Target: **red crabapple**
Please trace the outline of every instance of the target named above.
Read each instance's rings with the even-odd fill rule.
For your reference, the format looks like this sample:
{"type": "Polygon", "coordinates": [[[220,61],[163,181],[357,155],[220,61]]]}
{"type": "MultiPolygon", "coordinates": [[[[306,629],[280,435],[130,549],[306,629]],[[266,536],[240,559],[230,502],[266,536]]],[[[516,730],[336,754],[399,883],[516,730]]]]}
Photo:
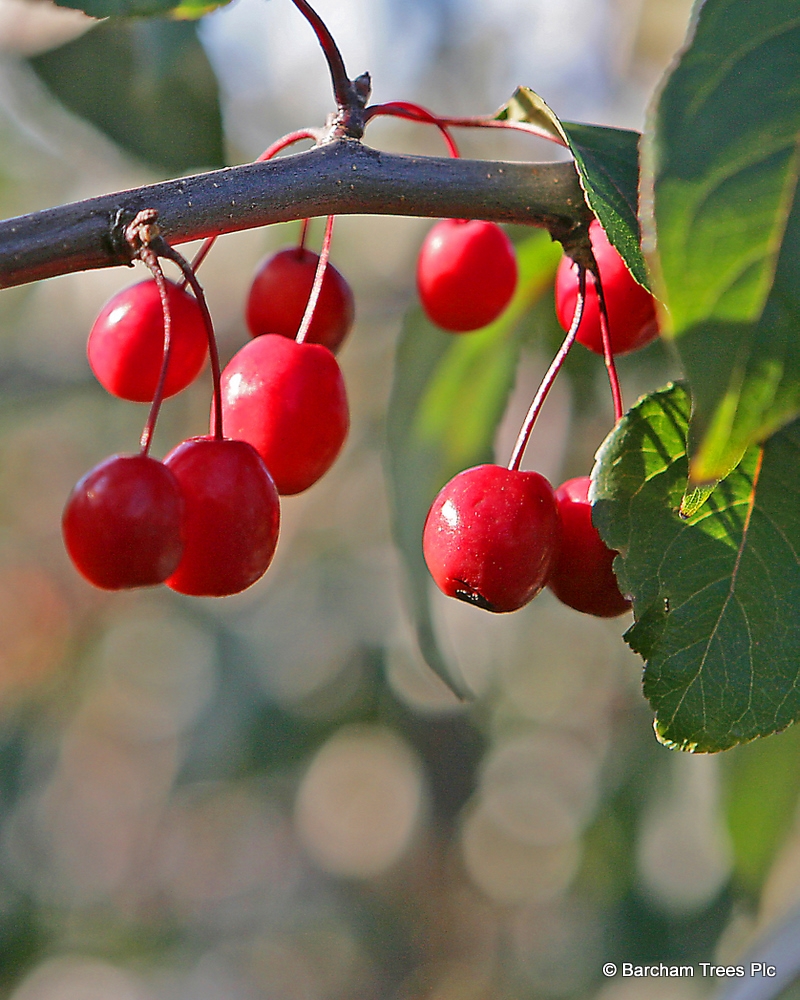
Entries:
{"type": "MultiPolygon", "coordinates": [[[[87,353],[91,368],[102,385],[112,394],[131,401],[144,402],[153,400],[161,369],[164,350],[164,331],[161,299],[155,280],[148,280],[126,288],[114,295],[101,310],[89,334],[87,353]]],[[[201,371],[207,355],[207,335],[200,308],[195,298],[172,282],[167,282],[167,293],[171,317],[171,347],[164,396],[174,395],[189,385],[201,371]]]]}
{"type": "MultiPolygon", "coordinates": [[[[650,292],[635,281],[619,253],[610,243],[605,232],[597,220],[592,220],[589,230],[589,237],[601,276],[609,320],[609,332],[613,355],[623,354],[641,348],[657,337],[659,333],[654,299],[650,292]]],[[[559,323],[565,331],[569,330],[574,314],[578,291],[577,265],[565,254],[558,267],[555,280],[555,306],[559,323]]],[[[598,300],[593,276],[587,272],[586,294],[583,317],[577,335],[577,340],[595,353],[603,354],[602,338],[598,300]]]]}
{"type": "Polygon", "coordinates": [[[620,591],[612,566],[617,553],[605,545],[592,522],[591,507],[588,496],[590,484],[589,476],[567,480],[554,492],[561,524],[561,544],[559,556],[548,581],[548,586],[562,602],[579,611],[601,617],[617,617],[630,608],[630,602],[620,591]]]}
{"type": "Polygon", "coordinates": [[[462,471],[446,484],[435,500],[428,514],[423,533],[423,549],[426,562],[435,582],[444,593],[493,612],[509,612],[525,606],[544,586],[558,554],[560,527],[552,488],[546,479],[536,472],[512,470],[489,463],[462,471]]]}
{"type": "MultiPolygon", "coordinates": [[[[310,296],[319,258],[316,253],[301,247],[293,247],[279,252],[263,260],[258,268],[249,293],[246,309],[246,319],[251,335],[277,334],[292,339],[296,337],[310,296]]],[[[311,324],[305,342],[322,344],[335,353],[352,326],[354,318],[354,299],[349,284],[339,271],[328,262],[311,324]]]]}
{"type": "Polygon", "coordinates": [[[184,550],[179,563],[166,580],[167,586],[178,592],[198,596],[226,596],[245,590],[263,575],[271,562],[277,543],[280,519],[279,498],[274,484],[263,462],[255,450],[245,442],[207,437],[197,437],[182,442],[166,456],[164,463],[178,481],[185,501],[185,511],[183,520],[184,550]]]}
{"type": "Polygon", "coordinates": [[[417,285],[424,311],[433,323],[451,332],[463,332],[478,329],[492,322],[504,311],[514,292],[517,281],[517,264],[513,245],[503,230],[493,222],[477,220],[447,219],[439,222],[428,232],[419,254],[417,265],[417,285]]]}
{"type": "Polygon", "coordinates": [[[223,424],[226,436],[248,442],[258,451],[270,472],[280,493],[286,495],[298,493],[308,488],[328,470],[340,451],[349,427],[349,414],[345,386],[338,363],[328,348],[318,344],[300,343],[278,335],[267,334],[251,340],[231,360],[223,371],[221,382],[223,424]]]}
{"type": "Polygon", "coordinates": [[[83,576],[97,587],[111,590],[153,585],[163,582],[177,567],[183,551],[182,522],[184,504],[177,480],[165,465],[146,455],[113,455],[87,473],[73,489],[67,501],[62,520],[64,541],[72,561],[83,576]]]}

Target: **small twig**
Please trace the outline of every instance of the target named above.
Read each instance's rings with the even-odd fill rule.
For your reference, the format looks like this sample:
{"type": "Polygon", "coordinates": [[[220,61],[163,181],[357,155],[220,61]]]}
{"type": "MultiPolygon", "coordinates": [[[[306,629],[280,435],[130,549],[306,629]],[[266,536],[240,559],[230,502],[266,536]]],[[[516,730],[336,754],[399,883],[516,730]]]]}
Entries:
{"type": "Polygon", "coordinates": [[[294,4],[310,24],[315,33],[322,48],[328,64],[337,105],[341,108],[347,107],[350,96],[351,81],[347,73],[342,55],[332,35],[316,11],[304,0],[293,0],[294,4]]]}
{"type": "Polygon", "coordinates": [[[328,28],[306,0],[293,0],[294,4],[310,24],[316,35],[327,61],[331,77],[338,113],[333,124],[332,137],[347,135],[352,138],[360,139],[363,135],[364,125],[363,113],[371,91],[371,82],[369,74],[364,73],[352,81],[348,76],[342,55],[328,28]]]}

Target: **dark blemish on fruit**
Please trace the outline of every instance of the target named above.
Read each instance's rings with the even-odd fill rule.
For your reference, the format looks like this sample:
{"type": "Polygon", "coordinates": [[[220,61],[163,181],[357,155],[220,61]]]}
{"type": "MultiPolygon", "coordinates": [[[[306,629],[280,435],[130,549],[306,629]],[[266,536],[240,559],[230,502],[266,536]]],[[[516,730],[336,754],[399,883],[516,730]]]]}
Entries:
{"type": "Polygon", "coordinates": [[[481,595],[472,589],[467,589],[465,584],[463,589],[457,587],[453,596],[464,602],[478,607],[484,610],[492,612],[496,610],[494,606],[481,595]]]}

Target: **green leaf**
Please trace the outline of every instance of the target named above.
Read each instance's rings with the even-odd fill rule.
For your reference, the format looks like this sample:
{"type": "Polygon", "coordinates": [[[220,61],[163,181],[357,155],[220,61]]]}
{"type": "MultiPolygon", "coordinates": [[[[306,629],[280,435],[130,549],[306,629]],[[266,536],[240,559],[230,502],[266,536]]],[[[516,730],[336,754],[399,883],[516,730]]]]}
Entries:
{"type": "Polygon", "coordinates": [[[174,19],[183,20],[195,20],[231,2],[231,0],[184,0],[172,8],[171,15],[174,19]]]}
{"type": "Polygon", "coordinates": [[[573,155],[587,202],[607,233],[610,240],[623,257],[636,281],[649,288],[646,268],[640,245],[641,239],[638,219],[639,133],[628,130],[575,123],[561,122],[542,99],[528,88],[519,87],[508,103],[497,112],[496,119],[525,122],[567,146],[573,155]]]}
{"type": "Polygon", "coordinates": [[[221,113],[216,79],[198,38],[195,23],[179,21],[107,21],[72,42],[30,60],[41,79],[69,109],[93,123],[132,155],[163,170],[177,173],[193,167],[215,167],[224,165],[221,113]]]}
{"type": "Polygon", "coordinates": [[[430,579],[421,548],[422,530],[430,505],[443,485],[460,470],[493,460],[493,440],[514,382],[521,342],[514,332],[525,312],[551,285],[561,252],[545,232],[536,232],[516,247],[520,277],[513,301],[501,318],[483,330],[459,335],[447,334],[430,324],[419,309],[409,311],[398,348],[392,391],[387,418],[389,496],[393,512],[394,535],[407,570],[410,604],[421,651],[431,668],[463,698],[471,694],[453,664],[448,663],[437,643],[428,598],[430,579]]]}
{"type": "Polygon", "coordinates": [[[563,126],[577,164],[588,202],[613,244],[623,257],[635,279],[643,286],[649,287],[645,262],[641,251],[641,235],[638,220],[639,133],[628,130],[565,122],[563,126]]]}
{"type": "Polygon", "coordinates": [[[726,476],[749,444],[760,441],[800,413],[800,295],[796,284],[800,259],[800,208],[795,197],[800,166],[800,0],[707,0],[699,12],[693,38],[662,90],[643,148],[643,185],[651,211],[642,215],[646,235],[657,242],[656,292],[666,304],[663,331],[675,338],[694,399],[691,476],[693,483],[712,482],[726,476]]]}
{"type": "Polygon", "coordinates": [[[711,753],[782,729],[800,717],[800,520],[797,513],[800,490],[800,421],[789,425],[761,446],[750,446],[738,467],[714,489],[701,509],[686,519],[678,514],[688,474],[687,441],[690,401],[685,388],[676,385],[644,398],[626,415],[601,448],[594,474],[594,519],[606,544],[622,553],[614,564],[623,590],[633,595],[635,623],[626,635],[627,642],[645,659],[644,690],[656,713],[656,733],[663,742],[682,749],[711,753]]]}
{"type": "Polygon", "coordinates": [[[194,20],[219,7],[227,4],[231,0],[55,0],[59,6],[80,10],[95,18],[132,18],[162,16],[169,14],[174,18],[184,20],[194,20]]]}

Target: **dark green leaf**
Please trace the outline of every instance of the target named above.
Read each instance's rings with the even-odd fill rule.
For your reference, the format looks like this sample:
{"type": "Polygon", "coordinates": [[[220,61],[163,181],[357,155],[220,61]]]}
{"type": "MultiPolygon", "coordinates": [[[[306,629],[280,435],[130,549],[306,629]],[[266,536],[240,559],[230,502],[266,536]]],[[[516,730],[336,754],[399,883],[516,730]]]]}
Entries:
{"type": "Polygon", "coordinates": [[[623,257],[636,280],[648,288],[647,272],[641,249],[641,237],[638,220],[639,133],[627,130],[590,125],[562,122],[577,164],[588,202],[613,244],[623,257]]]}
{"type": "Polygon", "coordinates": [[[169,14],[178,19],[191,20],[198,18],[211,11],[230,2],[230,0],[56,0],[59,6],[80,10],[93,17],[100,18],[129,18],[150,17],[169,14]]]}
{"type": "Polygon", "coordinates": [[[644,690],[656,713],[656,731],[661,741],[686,750],[715,751],[778,731],[800,717],[800,522],[797,511],[800,492],[800,421],[785,428],[761,446],[750,446],[739,466],[713,491],[700,510],[684,520],[678,513],[688,474],[687,441],[690,401],[683,387],[671,387],[640,400],[603,444],[595,471],[595,520],[606,544],[622,553],[615,565],[623,589],[633,595],[635,622],[625,639],[645,659],[644,690]]]}
{"type": "Polygon", "coordinates": [[[389,492],[392,505],[395,537],[407,570],[411,608],[422,653],[433,670],[461,696],[470,695],[464,681],[447,661],[437,645],[428,598],[430,577],[422,555],[421,538],[427,512],[438,491],[453,475],[465,468],[493,460],[492,443],[514,381],[520,345],[514,331],[524,312],[550,287],[561,254],[558,245],[551,242],[547,233],[537,232],[516,247],[520,273],[519,287],[505,315],[481,331],[460,335],[446,333],[431,325],[417,308],[408,313],[398,351],[387,419],[389,492]]]}
{"type": "Polygon", "coordinates": [[[217,82],[192,22],[153,20],[124,22],[107,21],[70,43],[31,59],[33,67],[50,89],[70,110],[92,122],[132,155],[161,169],[176,173],[194,167],[223,166],[223,141],[217,82]]]}
{"type": "Polygon", "coordinates": [[[496,115],[497,119],[527,122],[566,145],[573,154],[587,202],[638,282],[648,288],[647,272],[641,249],[638,216],[638,189],[639,167],[638,151],[639,133],[627,130],[575,123],[561,122],[541,98],[531,90],[521,87],[496,115]]]}
{"type": "Polygon", "coordinates": [[[666,303],[665,332],[675,337],[694,399],[691,472],[693,483],[715,481],[728,473],[749,444],[762,440],[800,412],[800,296],[796,282],[800,256],[800,205],[794,204],[800,161],[800,0],[706,0],[699,13],[693,40],[664,87],[644,147],[644,184],[654,215],[642,217],[646,233],[657,242],[660,263],[657,292],[666,303]]]}

